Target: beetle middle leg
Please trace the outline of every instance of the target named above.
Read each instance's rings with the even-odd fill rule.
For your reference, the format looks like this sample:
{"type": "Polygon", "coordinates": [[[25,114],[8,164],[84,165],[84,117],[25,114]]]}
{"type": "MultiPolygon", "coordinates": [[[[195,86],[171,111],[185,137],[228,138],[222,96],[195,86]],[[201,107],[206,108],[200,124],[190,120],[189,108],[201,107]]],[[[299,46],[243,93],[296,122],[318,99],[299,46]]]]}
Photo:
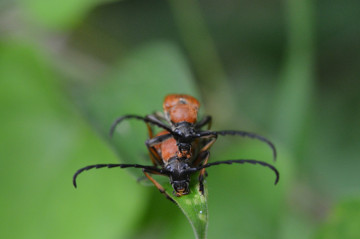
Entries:
{"type": "Polygon", "coordinates": [[[196,123],[195,127],[198,129],[202,128],[203,126],[208,125],[208,131],[211,127],[212,123],[212,117],[210,116],[205,116],[202,120],[196,123]]]}
{"type": "Polygon", "coordinates": [[[161,175],[163,175],[158,173],[158,172],[146,170],[147,169],[143,169],[143,172],[146,177],[157,187],[160,192],[161,193],[169,200],[173,202],[174,204],[175,202],[166,192],[162,185],[155,180],[154,178],[149,175],[149,173],[157,174],[161,175]]]}
{"type": "Polygon", "coordinates": [[[202,153],[207,152],[208,152],[217,139],[217,135],[206,136],[211,139],[203,145],[198,154],[199,156],[194,160],[192,164],[195,166],[196,166],[200,165],[201,161],[202,163],[203,161],[202,153]]]}
{"type": "MultiPolygon", "coordinates": [[[[152,162],[155,166],[160,165],[162,165],[162,161],[160,157],[160,156],[157,151],[154,147],[149,145],[148,142],[149,141],[148,139],[145,143],[148,149],[149,155],[150,158],[152,162]]],[[[152,139],[154,138],[153,132],[151,127],[149,123],[146,123],[147,128],[148,130],[149,138],[152,139]]]]}
{"type": "Polygon", "coordinates": [[[199,153],[201,153],[205,151],[208,151],[210,149],[217,139],[217,135],[213,135],[207,138],[211,139],[201,148],[199,153]]]}
{"type": "MultiPolygon", "coordinates": [[[[203,183],[204,181],[204,177],[208,175],[207,174],[204,167],[204,169],[201,169],[199,175],[198,179],[199,181],[199,191],[200,191],[203,196],[204,194],[204,187],[203,183]]],[[[208,163],[209,155],[210,157],[210,152],[208,151],[204,151],[200,153],[196,162],[202,163],[202,165],[204,165],[208,163]]]]}

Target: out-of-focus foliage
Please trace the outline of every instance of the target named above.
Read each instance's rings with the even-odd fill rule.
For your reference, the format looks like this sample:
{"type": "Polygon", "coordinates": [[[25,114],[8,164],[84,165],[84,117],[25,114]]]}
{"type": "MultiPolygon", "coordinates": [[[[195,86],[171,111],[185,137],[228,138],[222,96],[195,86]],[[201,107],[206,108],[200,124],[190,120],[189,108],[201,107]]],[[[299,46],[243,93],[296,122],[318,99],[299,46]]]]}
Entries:
{"type": "Polygon", "coordinates": [[[360,213],[360,201],[357,197],[356,199],[348,199],[345,201],[338,204],[335,208],[331,210],[329,218],[319,231],[318,235],[319,236],[315,238],[321,239],[350,238],[355,239],[360,237],[360,231],[358,227],[359,223],[360,213]]]}
{"type": "MultiPolygon", "coordinates": [[[[359,180],[360,128],[359,66],[360,62],[360,31],[355,23],[360,22],[359,1],[248,1],[168,1],[156,0],[106,1],[89,0],[52,2],[43,0],[0,2],[0,179],[1,185],[0,208],[0,231],[3,238],[193,238],[192,230],[184,215],[154,188],[136,183],[135,177],[142,176],[139,170],[94,170],[79,176],[77,191],[71,186],[71,177],[78,168],[91,164],[124,162],[149,163],[144,144],[147,134],[143,123],[134,121],[124,122],[118,128],[113,142],[119,155],[108,144],[107,130],[115,117],[130,113],[145,115],[161,109],[163,97],[169,93],[187,93],[200,97],[202,112],[213,116],[213,129],[243,129],[263,134],[275,142],[279,153],[278,161],[274,165],[280,170],[281,178],[278,186],[273,187],[274,175],[266,168],[250,165],[224,165],[208,169],[209,217],[208,238],[317,238],[360,238],[359,180]]],[[[211,161],[250,158],[271,162],[271,151],[261,142],[228,136],[219,138],[211,151],[211,161]]]]}
{"type": "Polygon", "coordinates": [[[104,158],[109,162],[117,162],[116,158],[109,148],[97,137],[76,111],[73,105],[66,96],[57,76],[52,71],[52,67],[47,59],[42,55],[42,50],[35,51],[32,46],[3,41],[0,45],[0,75],[1,109],[2,115],[0,121],[1,139],[1,156],[0,179],[2,188],[1,205],[1,231],[3,237],[12,238],[52,238],[79,237],[98,238],[103,236],[113,238],[118,236],[128,237],[134,227],[134,223],[139,222],[147,205],[146,192],[138,187],[135,181],[128,180],[126,175],[110,172],[111,180],[105,180],[109,176],[101,172],[88,180],[81,182],[81,187],[77,192],[72,188],[71,180],[74,170],[81,165],[94,163],[104,158]],[[84,229],[84,225],[97,229],[95,231],[84,229]],[[99,187],[95,192],[92,187],[99,187]]]}
{"type": "Polygon", "coordinates": [[[18,2],[20,6],[29,17],[45,27],[53,28],[58,29],[64,29],[71,28],[75,25],[79,24],[94,7],[101,3],[111,2],[111,0],[79,0],[75,1],[71,0],[54,1],[34,0],[19,0],[18,2]]]}

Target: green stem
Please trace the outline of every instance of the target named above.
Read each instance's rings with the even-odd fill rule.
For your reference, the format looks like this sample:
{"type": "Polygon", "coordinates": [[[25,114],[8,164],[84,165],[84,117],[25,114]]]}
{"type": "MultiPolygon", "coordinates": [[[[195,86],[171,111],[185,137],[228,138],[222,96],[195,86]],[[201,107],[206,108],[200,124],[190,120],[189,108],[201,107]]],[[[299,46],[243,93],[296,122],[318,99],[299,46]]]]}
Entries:
{"type": "Polygon", "coordinates": [[[170,5],[174,14],[174,17],[179,29],[182,38],[189,54],[195,66],[198,75],[201,81],[205,82],[213,82],[219,79],[226,79],[225,74],[221,64],[221,61],[218,56],[215,45],[208,31],[204,18],[203,18],[201,9],[197,0],[184,0],[180,1],[176,0],[169,0],[170,5]]]}
{"type": "Polygon", "coordinates": [[[314,38],[313,1],[309,0],[287,0],[286,4],[288,28],[288,42],[285,61],[282,73],[278,96],[275,107],[275,118],[273,128],[277,135],[279,135],[281,140],[288,142],[289,146],[294,148],[301,139],[306,119],[309,112],[313,88],[314,74],[314,38]]]}
{"type": "Polygon", "coordinates": [[[203,16],[198,0],[169,0],[169,4],[173,12],[174,18],[188,53],[192,61],[197,78],[200,82],[203,99],[206,104],[207,108],[211,109],[219,115],[217,122],[225,121],[230,118],[229,109],[234,108],[234,100],[231,93],[231,89],[227,81],[227,77],[222,65],[221,60],[217,52],[215,44],[207,28],[206,22],[203,16]],[[227,106],[225,110],[224,104],[227,106]]]}

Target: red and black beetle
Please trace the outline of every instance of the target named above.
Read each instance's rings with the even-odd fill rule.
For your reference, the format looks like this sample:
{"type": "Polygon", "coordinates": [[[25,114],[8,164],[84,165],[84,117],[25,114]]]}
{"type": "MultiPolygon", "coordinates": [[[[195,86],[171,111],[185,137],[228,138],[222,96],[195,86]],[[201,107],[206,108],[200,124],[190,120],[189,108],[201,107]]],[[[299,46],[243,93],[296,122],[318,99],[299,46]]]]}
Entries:
{"type": "Polygon", "coordinates": [[[156,113],[144,117],[136,115],[126,115],[115,120],[110,129],[110,136],[112,136],[118,124],[125,119],[136,119],[141,120],[149,124],[155,125],[166,130],[169,134],[164,134],[150,139],[146,141],[147,148],[158,144],[171,137],[175,138],[178,148],[178,157],[191,157],[191,145],[193,141],[199,138],[211,139],[205,147],[210,148],[212,144],[216,141],[218,135],[235,135],[257,139],[264,142],[270,146],[273,152],[273,158],[276,159],[276,149],[272,142],[264,137],[250,132],[234,130],[210,131],[211,123],[212,119],[211,116],[206,116],[201,120],[197,122],[197,116],[200,105],[197,99],[189,95],[181,94],[170,94],[165,97],[163,105],[164,114],[156,113]],[[202,130],[200,129],[208,124],[208,130],[202,130]]]}
{"type": "Polygon", "coordinates": [[[146,142],[153,166],[149,166],[136,164],[101,164],[91,165],[80,169],[74,174],[73,183],[76,188],[76,177],[84,171],[95,168],[111,168],[115,167],[126,168],[141,168],[146,177],[169,199],[173,201],[166,193],[164,187],[155,180],[150,174],[162,175],[169,177],[170,182],[174,190],[174,195],[179,196],[189,194],[190,176],[199,171],[199,192],[204,193],[203,183],[206,168],[217,165],[224,164],[231,164],[235,163],[242,164],[246,163],[257,164],[270,168],[276,175],[275,185],[279,179],[279,173],[275,167],[267,163],[261,161],[249,159],[230,160],[208,163],[210,153],[209,149],[216,140],[218,134],[223,135],[237,135],[255,138],[265,142],[272,148],[275,159],[276,151],[274,146],[270,141],[263,137],[255,134],[243,131],[204,131],[200,129],[207,124],[210,129],[211,121],[211,117],[207,116],[202,120],[198,122],[197,117],[198,111],[200,104],[193,96],[173,94],[166,96],[163,106],[164,110],[164,115],[158,114],[154,114],[143,117],[135,115],[128,115],[121,117],[114,122],[109,133],[112,135],[116,126],[123,120],[129,118],[133,118],[141,120],[147,123],[150,138],[146,142]],[[149,124],[156,125],[166,130],[159,133],[153,137],[153,133],[149,124]],[[168,122],[170,126],[166,125],[163,121],[168,122]]]}
{"type": "MultiPolygon", "coordinates": [[[[173,199],[166,194],[164,187],[153,178],[150,174],[162,175],[169,177],[170,183],[174,190],[173,192],[175,196],[182,196],[189,193],[190,179],[192,174],[199,172],[199,190],[202,194],[204,193],[203,182],[206,168],[217,165],[224,164],[231,164],[235,163],[242,164],[246,163],[257,164],[270,168],[276,175],[275,184],[277,184],[279,177],[279,173],[275,167],[267,163],[261,161],[249,159],[230,160],[208,163],[209,156],[210,154],[206,147],[197,147],[198,151],[193,148],[193,152],[191,158],[183,157],[178,157],[178,147],[175,139],[171,137],[150,148],[150,156],[154,165],[152,166],[148,166],[136,164],[101,164],[91,165],[80,169],[73,175],[73,185],[77,188],[76,180],[79,174],[86,170],[102,168],[115,168],[113,167],[127,168],[131,167],[136,168],[141,168],[146,177],[158,188],[160,192],[166,196],[169,200],[173,201],[173,199]]],[[[156,135],[157,137],[168,133],[165,130],[156,135]]],[[[206,144],[206,141],[201,143],[206,144]]]]}

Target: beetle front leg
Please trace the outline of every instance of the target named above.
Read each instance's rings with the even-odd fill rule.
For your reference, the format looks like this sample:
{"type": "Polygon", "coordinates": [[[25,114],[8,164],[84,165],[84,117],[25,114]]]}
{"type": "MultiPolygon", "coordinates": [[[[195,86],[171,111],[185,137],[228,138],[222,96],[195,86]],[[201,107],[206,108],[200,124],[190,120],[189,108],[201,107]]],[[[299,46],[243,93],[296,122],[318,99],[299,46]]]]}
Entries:
{"type": "MultiPolygon", "coordinates": [[[[143,172],[146,177],[157,187],[160,192],[161,193],[169,200],[173,202],[174,204],[175,202],[166,192],[162,185],[155,180],[154,178],[149,175],[149,173],[153,173],[149,171],[145,169],[144,168],[143,172]]],[[[158,174],[157,172],[154,173],[158,174]]]]}
{"type": "MultiPolygon", "coordinates": [[[[199,181],[199,191],[200,191],[203,196],[204,194],[204,188],[203,181],[204,183],[204,178],[206,175],[206,173],[205,168],[203,169],[201,169],[199,175],[198,179],[199,181]]],[[[202,162],[202,165],[206,165],[208,163],[209,155],[210,157],[210,152],[208,151],[203,151],[199,156],[199,161],[202,162]]]]}

